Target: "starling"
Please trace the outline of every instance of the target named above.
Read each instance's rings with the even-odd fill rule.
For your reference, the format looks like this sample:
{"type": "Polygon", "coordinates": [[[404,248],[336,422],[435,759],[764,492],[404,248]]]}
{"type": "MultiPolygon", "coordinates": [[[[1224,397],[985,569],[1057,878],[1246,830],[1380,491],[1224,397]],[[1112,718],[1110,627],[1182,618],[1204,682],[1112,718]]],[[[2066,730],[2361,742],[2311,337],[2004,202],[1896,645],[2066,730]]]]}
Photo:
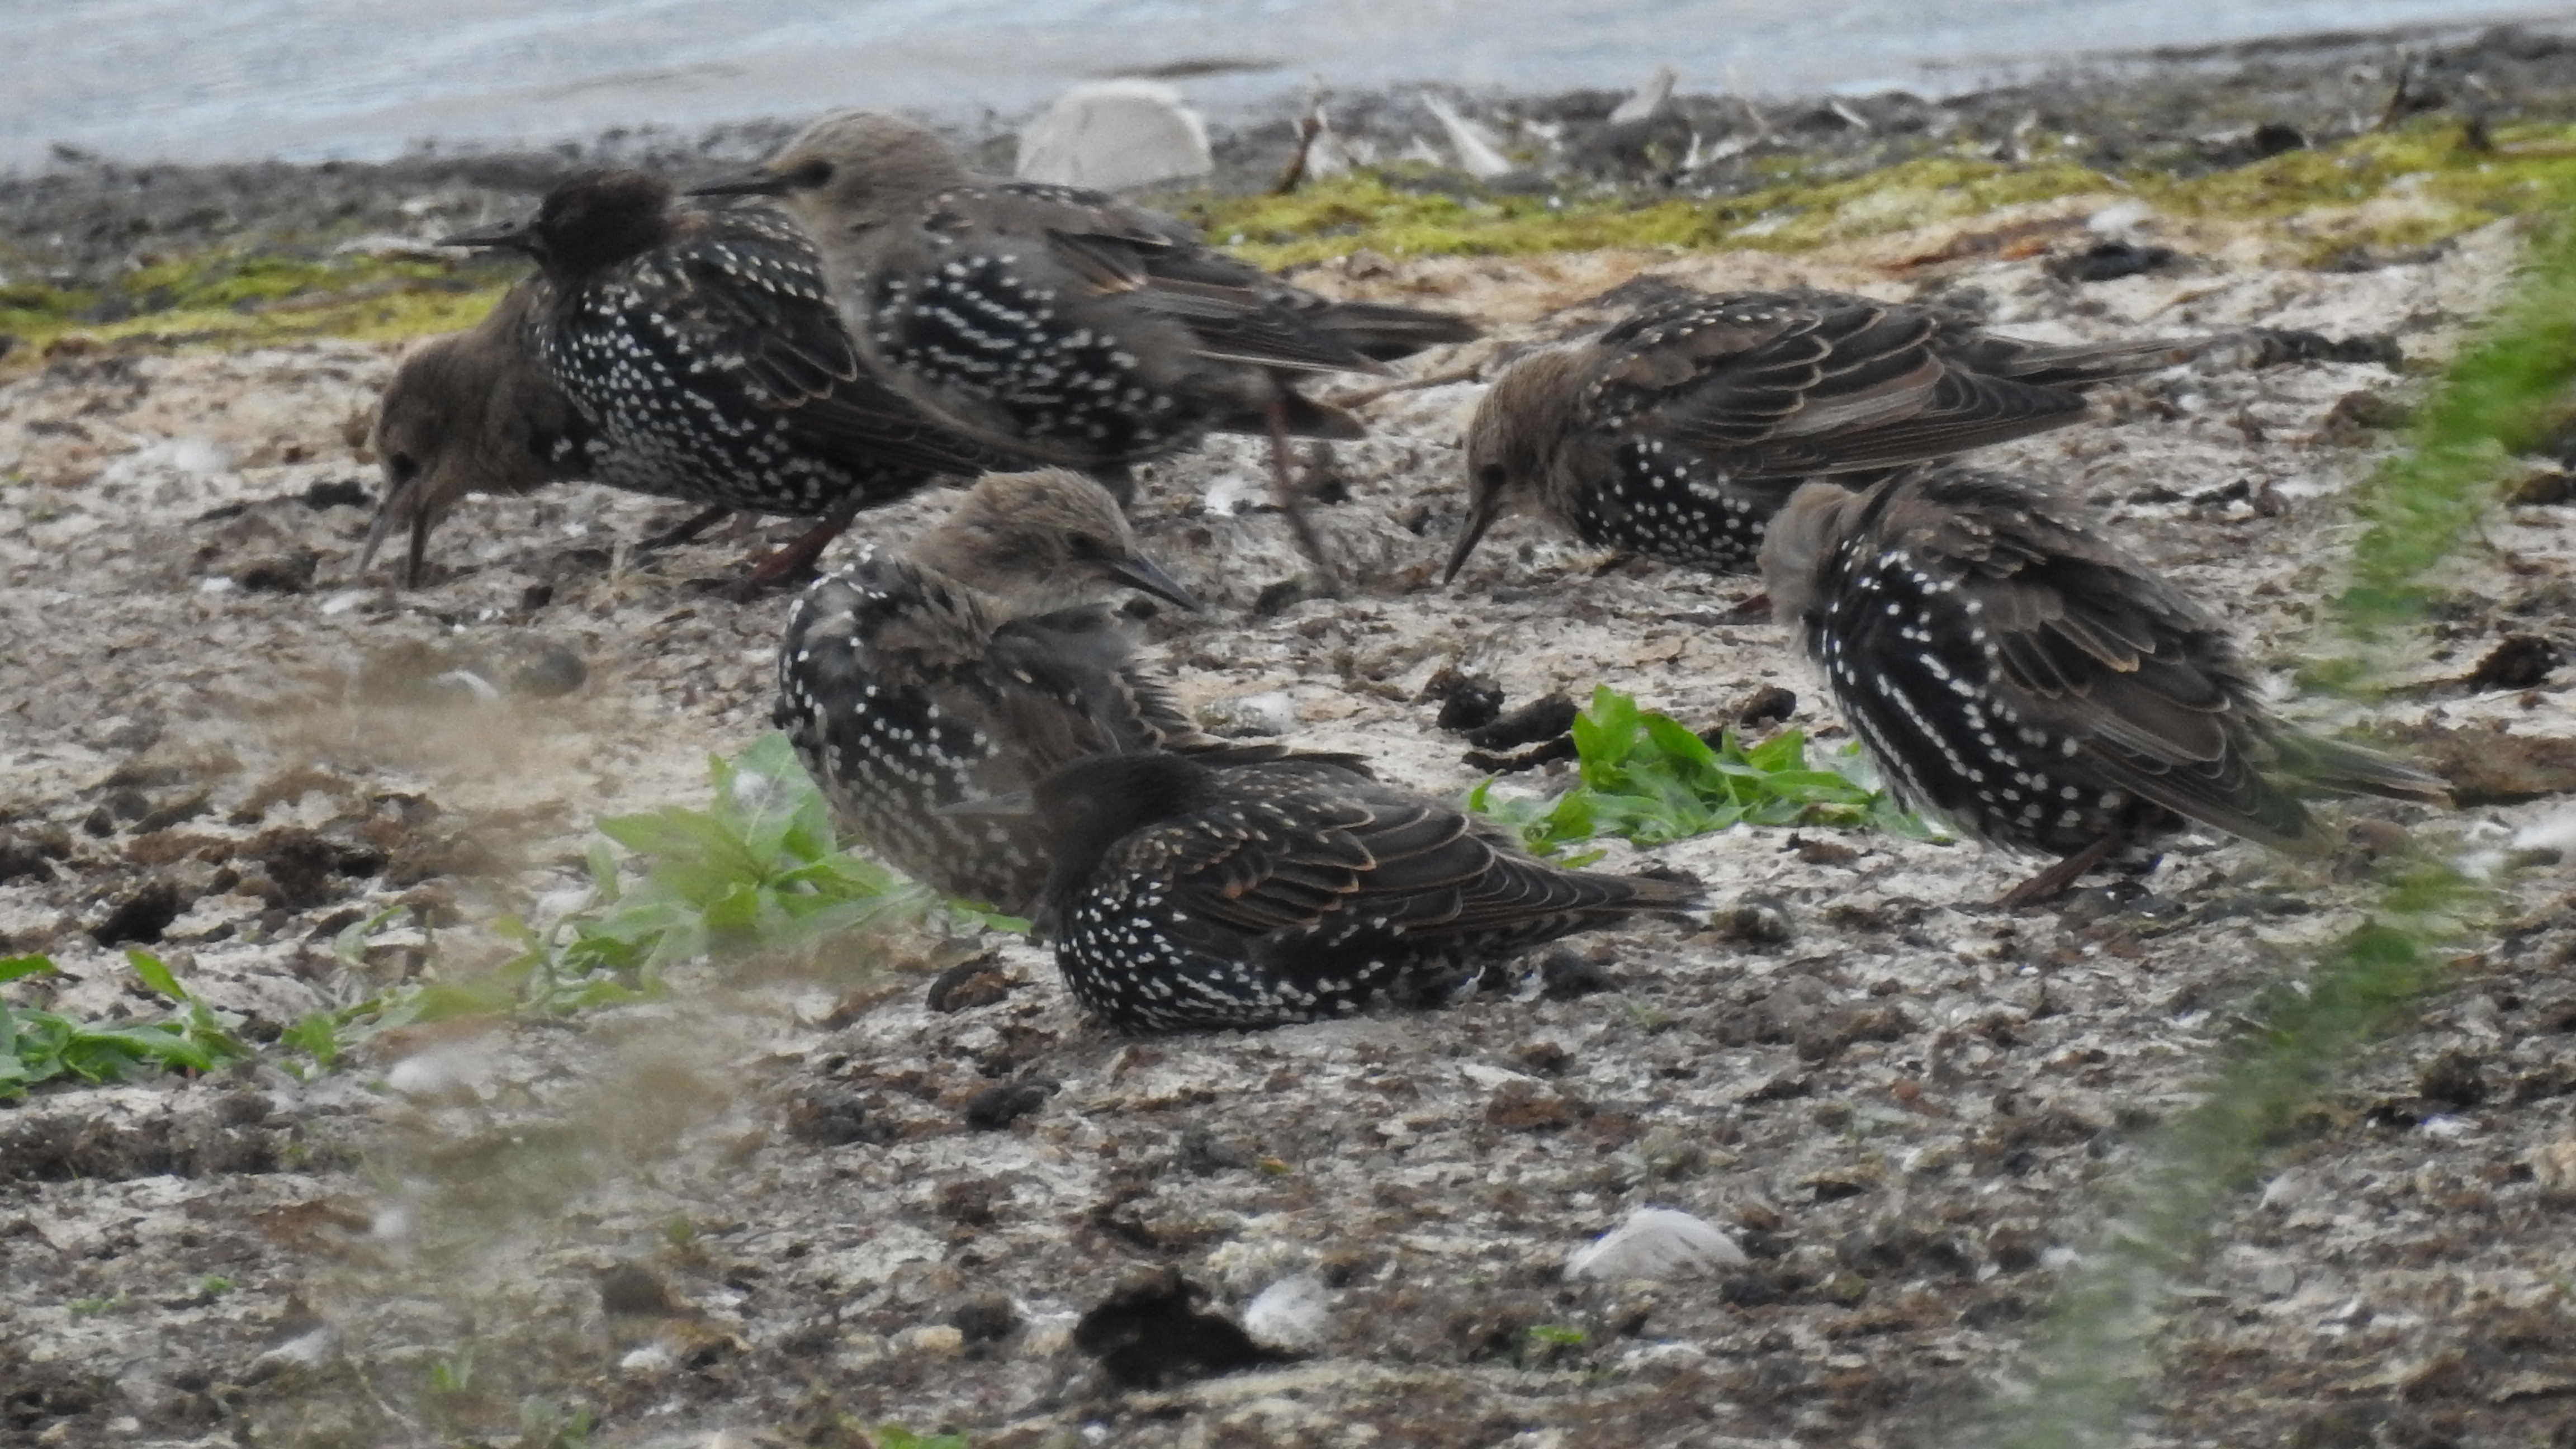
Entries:
{"type": "Polygon", "coordinates": [[[360,572],[394,529],[408,527],[410,535],[404,585],[418,586],[428,535],[458,499],[470,493],[522,493],[544,484],[588,477],[592,467],[590,427],[532,354],[527,326],[550,301],[545,282],[533,278],[512,289],[475,328],[434,339],[403,361],[381,400],[369,440],[388,487],[361,551],[360,572]]]}
{"type": "Polygon", "coordinates": [[[2366,794],[2447,804],[2444,782],[2392,758],[2303,732],[2266,711],[2251,673],[2217,618],[2094,528],[2075,506],[2025,480],[1956,467],[1906,472],[1859,492],[1822,482],[1799,489],[1771,528],[1760,564],[1777,619],[1799,630],[1844,719],[1903,798],[1968,833],[2016,851],[2066,857],[2005,898],[2014,904],[2052,894],[2117,852],[2131,853],[2193,821],[2290,852],[2315,853],[2329,844],[2299,797],[2366,794]]]}
{"type": "Polygon", "coordinates": [[[817,121],[754,173],[697,191],[778,195],[814,238],[850,329],[871,366],[913,400],[971,437],[1072,468],[1112,469],[1179,451],[1212,429],[1268,434],[1283,502],[1294,502],[1284,474],[1287,436],[1359,437],[1356,418],[1295,392],[1299,374],[1383,370],[1383,361],[1479,334],[1465,319],[1408,307],[1332,302],[1204,245],[1187,224],[1092,191],[971,175],[931,132],[888,115],[849,111],[817,121]]]}
{"type": "Polygon", "coordinates": [[[2065,426],[2083,415],[2082,386],[2188,361],[2203,344],[2168,340],[2068,346],[2033,343],[1976,331],[1932,310],[1825,292],[1689,295],[1656,305],[1599,333],[1529,354],[1496,380],[1477,410],[1467,440],[1470,505],[1446,569],[1453,579],[1495,519],[1522,497],[1586,542],[1720,573],[1753,571],[1768,520],[1802,482],[1816,477],[1875,473],[2065,426]]]}
{"type": "Polygon", "coordinates": [[[1146,668],[1108,610],[1095,603],[1064,604],[1123,584],[1193,608],[1191,597],[1142,554],[1122,513],[1099,484],[1064,469],[982,478],[958,509],[900,559],[873,552],[809,588],[792,611],[779,660],[780,694],[775,716],[848,830],[895,866],[942,891],[1027,915],[1037,910],[1048,866],[1032,831],[1007,819],[940,815],[939,806],[1020,790],[1058,763],[1095,752],[1228,747],[1197,730],[1157,675],[1146,668]]]}
{"type": "Polygon", "coordinates": [[[552,189],[534,216],[449,236],[446,245],[519,250],[536,259],[551,300],[532,320],[536,354],[599,435],[597,480],[614,487],[729,510],[821,518],[821,525],[759,568],[755,579],[782,577],[809,564],[858,510],[895,500],[942,476],[967,476],[1017,458],[1007,450],[975,444],[933,421],[867,372],[826,291],[819,259],[807,238],[787,219],[761,209],[675,210],[668,183],[641,172],[611,170],[579,173],[552,189]]]}
{"type": "Polygon", "coordinates": [[[1244,764],[1152,753],[1095,756],[1062,766],[1035,783],[1030,802],[1055,865],[1045,890],[1059,967],[1080,1006],[1114,1027],[1137,1030],[1256,1028],[1348,1012],[1378,997],[1416,998],[1454,983],[1476,958],[1510,953],[1650,910],[1680,910],[1697,903],[1696,889],[1674,881],[1563,870],[1528,856],[1507,830],[1436,799],[1378,782],[1338,764],[1306,757],[1244,764]]]}

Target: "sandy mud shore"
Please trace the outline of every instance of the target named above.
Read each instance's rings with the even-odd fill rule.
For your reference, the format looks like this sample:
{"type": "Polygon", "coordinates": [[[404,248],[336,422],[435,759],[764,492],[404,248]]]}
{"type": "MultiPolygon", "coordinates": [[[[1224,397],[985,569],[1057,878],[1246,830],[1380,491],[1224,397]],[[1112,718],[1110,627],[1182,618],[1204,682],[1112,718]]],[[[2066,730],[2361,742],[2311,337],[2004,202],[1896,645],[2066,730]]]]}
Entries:
{"type": "MultiPolygon", "coordinates": [[[[2365,852],[2312,863],[2187,837],[2148,880],[2013,914],[1983,906],[2027,867],[1977,847],[1858,832],[1743,829],[1605,857],[1708,881],[1713,910],[1594,936],[1448,1007],[1264,1032],[1127,1040],[1077,1017],[1043,951],[1000,932],[921,930],[672,970],[658,1000],[589,1009],[357,1024],[330,1070],[279,1037],[301,1020],[420,984],[476,982],[521,951],[507,924],[583,908],[600,816],[707,801],[706,764],[766,732],[782,598],[736,603],[707,588],[756,546],[741,536],[638,555],[676,508],[583,485],[468,503],[440,531],[422,590],[353,568],[378,481],[352,443],[402,344],[344,337],[178,348],[111,335],[132,313],[34,339],[0,364],[0,957],[44,954],[58,970],[0,986],[10,1005],[99,1022],[164,1016],[124,953],[147,948],[262,1050],[212,1074],[37,1088],[0,1106],[0,1444],[880,1444],[886,1423],[996,1445],[1920,1446],[1997,1442],[2024,1422],[2056,1295],[2102,1263],[2114,1202],[2244,1028],[2360,923],[2378,882],[2365,852]],[[1568,1279],[1568,1255],[1646,1205],[1689,1211],[1730,1233],[1746,1262],[1668,1281],[1568,1279]],[[1194,1311],[1258,1332],[1195,1378],[1182,1345],[1234,1344],[1194,1311]],[[1112,1362],[1085,1347],[1115,1328],[1148,1348],[1112,1362]]],[[[2509,286],[2527,228],[2509,209],[2322,259],[2310,244],[2351,210],[2184,214],[2082,187],[1773,248],[1634,245],[1487,257],[1353,253],[1302,264],[1311,286],[1458,307],[1496,322],[1488,340],[1407,365],[1461,376],[1665,285],[1834,287],[1976,308],[2002,331],[2065,340],[2268,326],[2353,342],[2323,358],[2243,348],[2102,393],[2091,422],[1995,454],[2091,500],[2134,547],[2228,613],[2298,719],[2405,740],[2466,782],[2461,810],[2359,809],[2496,883],[2501,912],[2446,943],[2442,984],[2318,1087],[2157,1309],[2127,1444],[2526,1448],[2576,1437],[2576,933],[2565,861],[2576,776],[2576,491],[2542,458],[2443,573],[2433,620],[2382,659],[2389,692],[2370,709],[2287,684],[2335,643],[2321,618],[2354,531],[2346,506],[2428,384],[2509,286]],[[2111,241],[2174,255],[2102,281],[2075,263],[2111,241]]],[[[1437,578],[1462,502],[1457,439],[1483,381],[1393,391],[1362,407],[1374,436],[1334,452],[1319,522],[1354,582],[1346,598],[1312,593],[1249,447],[1223,441],[1147,474],[1139,528],[1209,610],[1139,619],[1211,726],[1367,753],[1392,780],[1454,796],[1486,777],[1438,720],[1442,676],[1488,680],[1512,706],[1606,684],[1698,727],[1728,722],[1775,685],[1823,746],[1842,736],[1777,628],[1731,617],[1754,583],[1603,559],[1521,518],[1500,524],[1455,587],[1437,578]]],[[[104,306],[132,249],[341,226],[409,235],[533,192],[566,157],[188,172],[172,191],[229,219],[198,222],[104,162],[0,184],[16,253],[104,306]]],[[[2029,141],[2019,117],[2111,146],[2199,146],[2196,176],[2257,164],[2261,125],[2297,128],[2302,150],[2380,123],[2391,80],[2262,58],[2089,97],[2068,86],[1936,110],[2029,141]]],[[[2509,35],[2426,68],[2424,126],[2564,125],[2576,54],[2509,35]]],[[[1900,133],[1865,101],[1860,125],[1764,121],[1863,175],[1900,133]]],[[[935,493],[863,519],[864,538],[899,541],[949,504],[935,493]]],[[[2428,181],[2365,220],[2380,238],[2445,195],[2428,181]]],[[[1509,796],[1563,785],[1562,762],[1497,784],[1509,796]]]]}

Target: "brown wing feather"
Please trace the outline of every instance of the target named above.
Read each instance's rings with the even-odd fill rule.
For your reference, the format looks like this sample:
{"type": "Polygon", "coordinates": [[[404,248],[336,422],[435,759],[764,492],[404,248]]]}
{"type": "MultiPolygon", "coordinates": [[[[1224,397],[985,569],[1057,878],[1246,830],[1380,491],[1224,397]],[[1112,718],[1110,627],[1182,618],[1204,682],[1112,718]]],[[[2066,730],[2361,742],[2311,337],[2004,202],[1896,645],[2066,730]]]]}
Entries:
{"type": "Polygon", "coordinates": [[[2251,678],[2214,622],[2179,592],[2032,491],[1969,473],[1934,474],[1917,485],[1930,505],[1908,529],[1904,509],[1890,509],[1888,522],[1912,540],[1917,558],[1950,560],[1961,595],[1988,634],[1999,696],[2020,715],[2056,735],[2075,738],[2101,781],[2223,829],[2285,848],[2303,848],[2311,835],[2305,811],[2262,767],[2271,759],[2251,678]]]}
{"type": "MultiPolygon", "coordinates": [[[[1264,783],[1271,798],[1216,813],[1223,825],[1210,828],[1208,811],[1190,821],[1207,853],[1179,872],[1175,901],[1210,927],[1258,939],[1250,948],[1270,959],[1314,949],[1429,948],[1451,940],[1562,933],[1574,919],[1652,900],[1661,883],[1564,871],[1534,860],[1472,826],[1469,816],[1443,803],[1342,773],[1294,763],[1244,772],[1264,783]]],[[[1245,945],[1210,939],[1196,944],[1218,955],[1237,955],[1245,945]]],[[[1688,894],[1675,888],[1666,904],[1679,904],[1688,894]]]]}

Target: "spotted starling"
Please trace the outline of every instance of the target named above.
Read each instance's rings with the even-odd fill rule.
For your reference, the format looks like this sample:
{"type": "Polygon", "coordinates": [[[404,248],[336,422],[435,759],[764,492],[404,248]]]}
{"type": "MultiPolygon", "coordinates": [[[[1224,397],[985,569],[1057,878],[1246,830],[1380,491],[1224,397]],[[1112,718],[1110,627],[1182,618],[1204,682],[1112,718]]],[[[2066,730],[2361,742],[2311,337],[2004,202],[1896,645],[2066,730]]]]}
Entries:
{"type": "Polygon", "coordinates": [[[873,552],[809,588],[793,609],[779,660],[780,694],[775,716],[849,831],[893,865],[942,891],[1027,915],[1038,909],[1047,863],[1031,828],[1009,820],[935,813],[957,801],[1017,791],[1057,764],[1093,752],[1227,747],[1199,731],[1103,606],[1078,601],[1124,585],[1194,608],[1189,595],[1141,553],[1122,513],[1099,484],[1064,469],[984,477],[949,518],[899,558],[873,552]]]}
{"type": "Polygon", "coordinates": [[[1136,1030],[1262,1027],[1347,1012],[1378,998],[1415,999],[1454,983],[1478,958],[1506,954],[1646,911],[1684,909],[1697,901],[1696,889],[1667,880],[1567,871],[1528,857],[1508,831],[1436,799],[1381,783],[1333,763],[1304,758],[1236,764],[1154,753],[1094,756],[1064,765],[1035,783],[1030,802],[1055,865],[1045,890],[1059,968],[1080,1006],[1114,1027],[1136,1030]]]}
{"type": "Polygon", "coordinates": [[[445,237],[446,245],[520,250],[535,258],[553,295],[533,326],[537,355],[600,435],[598,481],[623,489],[733,510],[821,518],[824,523],[759,569],[757,578],[782,577],[810,563],[858,510],[892,501],[943,475],[969,476],[1019,455],[973,442],[936,423],[866,371],[828,296],[815,249],[789,220],[761,209],[675,210],[667,182],[635,171],[589,171],[558,184],[533,216],[445,237]]]}
{"type": "Polygon", "coordinates": [[[1204,245],[1187,224],[1092,191],[974,176],[927,130],[888,115],[849,111],[817,121],[757,171],[697,191],[778,195],[814,237],[845,318],[870,364],[913,400],[974,438],[1086,471],[1149,460],[1188,446],[1210,429],[1268,433],[1286,501],[1284,449],[1289,434],[1345,439],[1361,434],[1355,418],[1295,392],[1299,374],[1383,370],[1382,360],[1478,334],[1464,319],[1398,306],[1332,302],[1204,245]]]}
{"type": "Polygon", "coordinates": [[[418,586],[428,535],[458,499],[470,493],[515,493],[588,476],[592,468],[590,427],[534,356],[527,325],[550,304],[547,283],[533,278],[512,289],[475,328],[432,340],[402,362],[381,400],[369,441],[388,486],[363,547],[358,570],[365,571],[381,543],[396,529],[408,527],[410,536],[404,585],[418,586]]]}
{"type": "Polygon", "coordinates": [[[1770,529],[1760,564],[1777,619],[1798,629],[1846,722],[1906,801],[1998,846],[2066,858],[2005,898],[2015,904],[2053,894],[2117,852],[2133,853],[2192,821],[2291,852],[2314,853],[2330,844],[2299,797],[2367,794],[2447,804],[2444,782],[2392,758],[2306,733],[2272,715],[2220,621],[2103,534],[2072,503],[2026,480],[1954,467],[1905,472],[1860,492],[1821,482],[1799,489],[1770,529]]]}
{"type": "Polygon", "coordinates": [[[1751,572],[1768,520],[1803,480],[1873,474],[2068,425],[2082,415],[2084,386],[2189,360],[2203,344],[2168,340],[2058,347],[1978,332],[1928,309],[1824,292],[1688,295],[1654,306],[1600,333],[1531,353],[1494,382],[1472,421],[1467,442],[1470,505],[1446,569],[1453,579],[1495,519],[1522,499],[1587,542],[1716,572],[1751,572]]]}

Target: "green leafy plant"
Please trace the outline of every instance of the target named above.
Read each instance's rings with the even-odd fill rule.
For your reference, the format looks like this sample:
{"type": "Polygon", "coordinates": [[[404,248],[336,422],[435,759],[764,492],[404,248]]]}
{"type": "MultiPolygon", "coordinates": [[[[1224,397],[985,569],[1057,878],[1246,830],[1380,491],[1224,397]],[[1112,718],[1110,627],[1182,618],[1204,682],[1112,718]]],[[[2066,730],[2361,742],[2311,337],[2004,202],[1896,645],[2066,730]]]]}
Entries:
{"type": "MultiPolygon", "coordinates": [[[[206,1072],[252,1054],[234,1032],[241,1019],[235,1014],[216,1011],[186,989],[164,963],[148,952],[128,950],[127,961],[142,983],[174,1003],[175,1010],[163,1021],[124,1023],[84,1022],[49,1011],[0,1005],[0,1100],[16,1099],[30,1086],[65,1075],[90,1082],[124,1080],[148,1070],[181,1069],[206,1072]]],[[[49,958],[31,955],[0,959],[0,982],[55,972],[49,958]]]]}
{"type": "Polygon", "coordinates": [[[1496,800],[1487,781],[1470,794],[1468,805],[1516,827],[1534,849],[1552,853],[1567,844],[1610,833],[1648,847],[1745,823],[1770,826],[1808,825],[1876,829],[1918,838],[1935,838],[1923,821],[1899,809],[1889,795],[1837,769],[1810,764],[1804,734],[1792,728],[1749,748],[1730,731],[1711,741],[1668,716],[1639,708],[1633,698],[1601,685],[1571,727],[1579,762],[1578,784],[1549,801],[1496,800]]]}
{"type": "Polygon", "coordinates": [[[522,930],[536,989],[556,994],[564,1005],[582,1005],[652,989],[663,967],[700,956],[788,946],[928,906],[929,898],[886,869],[840,851],[825,802],[801,771],[784,736],[772,733],[733,760],[709,759],[714,802],[704,811],[666,805],[647,813],[603,818],[588,858],[597,904],[564,916],[545,931],[522,930]],[[627,881],[607,841],[626,847],[643,866],[640,878],[627,881]]]}
{"type": "MultiPolygon", "coordinates": [[[[662,970],[681,961],[796,948],[828,937],[913,924],[944,904],[929,890],[840,848],[827,803],[800,766],[785,735],[772,733],[732,760],[710,757],[713,803],[703,811],[674,806],[600,820],[601,840],[587,853],[596,901],[540,930],[515,922],[502,923],[526,948],[511,965],[526,1005],[569,1010],[629,999],[656,990],[662,970]],[[622,864],[609,842],[632,853],[622,864]]],[[[1026,929],[1026,923],[951,901],[943,909],[971,924],[1026,929]]]]}
{"type": "MultiPolygon", "coordinates": [[[[540,929],[513,917],[494,924],[521,949],[495,969],[451,974],[439,971],[331,1009],[310,1012],[280,1032],[280,1067],[299,1076],[330,1071],[359,1043],[389,1029],[462,1017],[569,1011],[650,997],[667,965],[704,956],[729,957],[802,946],[836,935],[893,930],[940,911],[957,927],[1026,931],[1027,922],[935,894],[839,847],[827,803],[803,771],[784,735],[771,733],[732,759],[710,757],[713,799],[704,810],[675,806],[603,819],[588,854],[593,900],[540,929]]],[[[99,1081],[146,1063],[204,1070],[250,1053],[230,1032],[237,1019],[208,1010],[147,953],[128,953],[144,982],[181,1005],[170,1023],[143,1027],[83,1025],[46,1012],[0,1008],[0,1101],[37,1081],[68,1073],[99,1081]]],[[[354,966],[365,962],[370,939],[411,908],[396,905],[344,928],[334,941],[335,953],[354,966]]],[[[0,982],[54,969],[41,956],[0,960],[0,982]]]]}

